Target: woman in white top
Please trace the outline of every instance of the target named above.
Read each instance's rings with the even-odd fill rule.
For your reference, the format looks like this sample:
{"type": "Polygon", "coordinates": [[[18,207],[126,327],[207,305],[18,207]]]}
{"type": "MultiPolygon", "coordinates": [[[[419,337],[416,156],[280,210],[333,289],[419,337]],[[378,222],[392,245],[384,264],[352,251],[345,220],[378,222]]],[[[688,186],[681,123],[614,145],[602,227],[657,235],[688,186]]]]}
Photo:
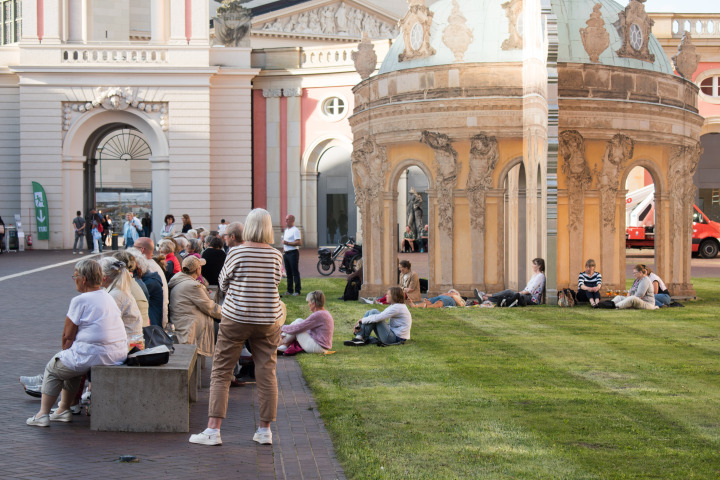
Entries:
{"type": "Polygon", "coordinates": [[[662,307],[670,304],[672,301],[668,290],[662,279],[649,268],[647,267],[648,277],[651,282],[653,289],[655,305],[659,307],[662,307]]]}
{"type": "Polygon", "coordinates": [[[368,311],[356,324],[354,328],[355,338],[343,343],[347,346],[360,346],[370,344],[396,345],[405,343],[410,337],[410,332],[412,324],[412,318],[409,310],[405,302],[405,294],[400,287],[391,287],[387,292],[386,296],[391,305],[382,312],[375,309],[368,311]],[[370,335],[376,333],[377,338],[370,335]]]}
{"type": "Polygon", "coordinates": [[[81,378],[95,365],[120,365],[125,361],[128,351],[128,344],[120,311],[115,301],[101,286],[103,274],[100,264],[93,259],[83,259],[76,264],[73,276],[77,290],[81,294],[72,299],[65,321],[62,337],[62,351],[56,354],[47,364],[43,378],[41,405],[40,410],[26,421],[27,425],[47,427],[51,421],[64,422],[72,422],[72,414],[69,408],[79,386],[81,378]],[[62,397],[56,413],[50,414],[50,409],[62,390],[62,397]]]}
{"type": "Polygon", "coordinates": [[[103,277],[102,285],[107,293],[114,299],[121,312],[121,316],[124,324],[126,333],[129,340],[136,335],[142,335],[143,320],[137,303],[131,293],[131,283],[134,282],[129,272],[125,263],[112,257],[104,257],[101,262],[103,277]]]}
{"type": "Polygon", "coordinates": [[[545,285],[545,263],[543,258],[535,258],[532,262],[532,267],[533,275],[524,289],[519,293],[509,289],[490,295],[484,293],[474,289],[475,296],[481,303],[487,300],[489,300],[498,305],[503,306],[513,306],[518,305],[522,306],[531,305],[539,305],[542,301],[543,293],[545,285]]]}
{"type": "Polygon", "coordinates": [[[175,219],[173,215],[169,214],[165,216],[163,228],[161,230],[161,238],[165,238],[174,236],[175,230],[175,219]]]}

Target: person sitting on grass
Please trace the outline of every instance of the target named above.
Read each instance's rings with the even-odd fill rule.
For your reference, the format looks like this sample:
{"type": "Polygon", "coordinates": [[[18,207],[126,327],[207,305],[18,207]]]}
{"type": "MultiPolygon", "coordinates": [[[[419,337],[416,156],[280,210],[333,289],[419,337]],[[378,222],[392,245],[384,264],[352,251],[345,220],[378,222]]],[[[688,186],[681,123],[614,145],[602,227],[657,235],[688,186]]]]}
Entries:
{"type": "Polygon", "coordinates": [[[595,261],[592,259],[588,259],[585,265],[585,270],[579,274],[578,285],[577,301],[584,303],[589,302],[592,307],[596,307],[600,300],[600,291],[602,284],[602,277],[600,273],[595,271],[596,265],[595,261]]]}
{"type": "Polygon", "coordinates": [[[306,298],[311,314],[307,319],[298,318],[290,324],[282,326],[280,335],[282,344],[278,348],[278,355],[290,356],[302,352],[323,354],[332,347],[334,324],[331,314],[324,308],[325,302],[325,296],[322,291],[318,290],[308,293],[306,298]]]}
{"type": "Polygon", "coordinates": [[[354,328],[355,337],[349,341],[343,343],[347,346],[362,346],[368,344],[390,345],[403,344],[410,339],[410,333],[412,322],[412,318],[409,310],[405,303],[405,294],[400,287],[391,287],[387,292],[386,296],[391,304],[383,312],[373,309],[367,312],[356,324],[354,328]],[[377,338],[370,335],[376,333],[377,338]]]}
{"type": "MultiPolygon", "coordinates": [[[[400,281],[400,287],[404,293],[406,300],[413,302],[421,302],[421,294],[419,278],[417,273],[411,270],[411,263],[407,260],[403,260],[399,262],[399,268],[401,276],[400,281]]],[[[389,298],[387,295],[374,301],[371,299],[362,299],[366,303],[389,304],[389,298]]]]}
{"type": "Polygon", "coordinates": [[[435,297],[430,297],[419,303],[414,303],[409,301],[410,306],[421,308],[436,308],[453,307],[458,306],[463,307],[467,304],[458,291],[453,288],[446,293],[441,294],[435,297]]]}
{"type": "Polygon", "coordinates": [[[646,268],[648,273],[648,277],[652,283],[654,296],[655,306],[661,307],[669,305],[672,301],[668,290],[662,279],[649,268],[646,268]]]}
{"type": "Polygon", "coordinates": [[[635,279],[628,296],[617,296],[612,299],[616,309],[627,309],[631,308],[642,309],[658,309],[655,302],[652,283],[647,274],[647,268],[641,264],[636,264],[633,272],[635,279]]]}
{"type": "Polygon", "coordinates": [[[488,300],[502,307],[507,306],[516,306],[537,305],[541,303],[545,282],[545,263],[543,258],[536,258],[532,260],[532,267],[533,275],[524,289],[519,293],[509,289],[490,295],[483,293],[474,288],[474,293],[479,302],[482,303],[488,300]]]}

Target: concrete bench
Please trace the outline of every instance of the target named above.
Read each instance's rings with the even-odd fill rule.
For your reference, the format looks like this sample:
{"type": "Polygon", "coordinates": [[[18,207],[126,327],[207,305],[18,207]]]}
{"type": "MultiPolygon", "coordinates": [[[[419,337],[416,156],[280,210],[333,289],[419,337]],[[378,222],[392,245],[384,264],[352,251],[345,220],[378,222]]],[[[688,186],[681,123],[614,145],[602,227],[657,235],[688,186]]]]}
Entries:
{"type": "Polygon", "coordinates": [[[175,345],[175,353],[170,356],[169,364],[152,367],[126,366],[101,366],[92,368],[92,391],[91,430],[141,432],[189,432],[190,402],[197,402],[200,374],[200,364],[195,345],[175,345]]]}

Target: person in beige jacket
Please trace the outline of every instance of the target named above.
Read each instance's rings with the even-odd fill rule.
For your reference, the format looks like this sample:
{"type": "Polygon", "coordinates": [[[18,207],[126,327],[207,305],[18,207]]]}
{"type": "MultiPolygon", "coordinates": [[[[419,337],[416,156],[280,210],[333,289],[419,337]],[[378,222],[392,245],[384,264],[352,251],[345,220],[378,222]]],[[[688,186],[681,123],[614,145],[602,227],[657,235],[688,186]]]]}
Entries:
{"type": "Polygon", "coordinates": [[[182,271],[173,276],[168,285],[170,290],[169,320],[174,324],[177,338],[180,344],[195,344],[198,349],[198,354],[211,357],[214,352],[214,333],[213,318],[220,319],[221,313],[220,306],[211,299],[207,290],[202,284],[197,281],[201,271],[201,267],[205,264],[205,260],[189,255],[182,263],[182,271]]]}

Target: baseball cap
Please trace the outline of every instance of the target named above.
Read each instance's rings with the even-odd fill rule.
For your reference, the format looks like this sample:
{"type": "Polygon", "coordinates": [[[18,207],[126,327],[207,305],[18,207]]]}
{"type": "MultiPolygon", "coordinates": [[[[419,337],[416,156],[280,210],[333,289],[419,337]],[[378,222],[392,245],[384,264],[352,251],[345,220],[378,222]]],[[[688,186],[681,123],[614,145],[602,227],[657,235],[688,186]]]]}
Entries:
{"type": "Polygon", "coordinates": [[[199,258],[193,255],[189,255],[183,260],[182,264],[182,268],[189,271],[195,271],[200,267],[206,264],[206,259],[199,258]]]}

